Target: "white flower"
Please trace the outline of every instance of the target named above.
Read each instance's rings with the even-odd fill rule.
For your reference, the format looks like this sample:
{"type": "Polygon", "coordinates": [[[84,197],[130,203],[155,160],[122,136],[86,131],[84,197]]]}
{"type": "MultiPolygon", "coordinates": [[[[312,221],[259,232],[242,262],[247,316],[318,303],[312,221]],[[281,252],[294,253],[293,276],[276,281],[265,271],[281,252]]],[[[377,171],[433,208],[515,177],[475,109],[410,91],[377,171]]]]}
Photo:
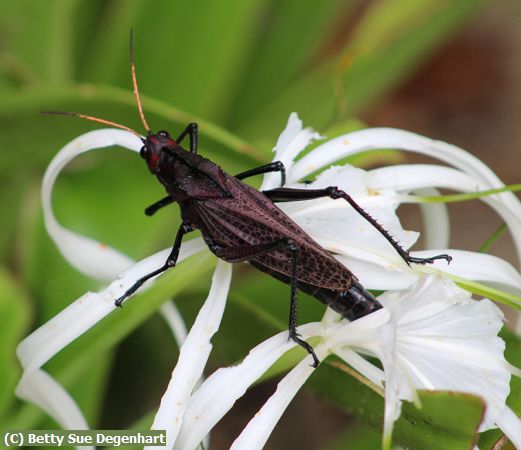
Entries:
{"type": "MultiPolygon", "coordinates": [[[[378,232],[341,200],[319,200],[281,205],[289,215],[343,263],[349,266],[367,288],[390,291],[380,297],[386,308],[351,323],[340,321],[329,311],[322,322],[298,326],[303,338],[320,337],[314,350],[320,359],[334,352],[369,380],[386,389],[385,446],[390,444],[392,424],[399,414],[401,401],[415,399],[415,389],[449,389],[482,395],[489,406],[481,429],[499,425],[515,443],[520,423],[505,405],[512,368],[504,361],[502,342],[497,336],[502,315],[488,300],[477,302],[442,276],[460,277],[486,283],[516,293],[521,292],[521,275],[509,264],[493,256],[449,249],[449,229],[446,208],[442,205],[425,205],[427,242],[431,250],[411,253],[417,257],[449,252],[454,258],[450,267],[443,260],[432,267],[408,266],[378,232]],[[362,357],[361,352],[381,359],[383,371],[362,357]],[[464,331],[472,330],[467,340],[460,339],[464,331]],[[442,376],[452,371],[454,380],[442,376]],[[493,375],[494,382],[487,381],[487,375],[493,375]]],[[[345,135],[322,144],[296,163],[294,159],[311,140],[321,138],[312,129],[304,129],[296,114],[292,114],[277,144],[275,159],[284,161],[290,186],[314,188],[334,185],[353,195],[358,203],[378,220],[406,249],[415,243],[418,233],[403,230],[394,211],[401,202],[410,201],[411,192],[433,193],[436,188],[449,188],[471,193],[503,185],[488,168],[461,149],[400,130],[382,129],[365,130],[345,135]],[[297,181],[349,154],[372,148],[398,148],[426,153],[453,164],[455,169],[432,165],[388,167],[367,172],[349,166],[329,168],[310,185],[297,185],[297,181]]],[[[45,222],[49,233],[66,259],[81,272],[97,278],[114,281],[100,293],[87,293],[25,339],[16,351],[25,370],[17,391],[19,396],[36,403],[67,428],[87,428],[87,423],[71,397],[41,369],[42,365],[68,344],[114,310],[113,302],[137,279],[163,264],[169,248],[136,263],[119,251],[66,229],[57,222],[51,208],[52,186],[59,172],[77,154],[97,148],[118,144],[137,152],[142,144],[133,134],[118,130],[99,130],[80,136],[60,151],[47,170],[42,189],[45,222]]],[[[199,444],[219,419],[247,389],[281,356],[296,344],[287,340],[286,331],[255,347],[239,366],[219,370],[197,387],[211,348],[211,337],[219,327],[230,282],[231,270],[226,263],[218,263],[209,296],[185,341],[184,325],[172,303],[168,303],[161,309],[179,343],[184,340],[179,359],[154,421],[154,429],[168,429],[168,447],[192,449],[199,444]]],[[[260,448],[293,396],[311,373],[309,358],[305,358],[279,383],[279,388],[234,444],[234,448],[260,448]]],[[[484,199],[508,224],[519,252],[521,248],[521,206],[511,193],[502,193],[484,199]]],[[[200,238],[183,243],[179,262],[205,248],[200,238]]],[[[263,189],[275,187],[280,179],[274,174],[266,174],[263,189]]]]}
{"type": "MultiPolygon", "coordinates": [[[[521,421],[506,418],[511,412],[505,405],[512,368],[503,358],[504,343],[497,335],[502,325],[503,313],[489,300],[471,301],[469,294],[448,280],[427,275],[418,281],[410,291],[390,292],[379,297],[385,308],[353,322],[331,321],[329,313],[320,324],[311,324],[301,327],[301,333],[304,338],[320,336],[322,341],[314,348],[320,359],[333,352],[372,382],[386,391],[384,441],[385,448],[389,448],[393,422],[399,417],[401,400],[415,401],[416,389],[443,390],[472,393],[483,397],[487,405],[485,417],[480,427],[480,431],[500,426],[517,446],[521,446],[521,421]],[[377,357],[382,362],[383,370],[361,357],[361,353],[377,357]]],[[[272,363],[278,349],[270,342],[277,338],[283,338],[282,334],[257,346],[239,366],[220,369],[207,379],[203,385],[193,396],[186,412],[184,424],[175,449],[192,449],[204,435],[200,429],[194,434],[191,427],[195,420],[208,420],[209,415],[215,424],[224,414],[220,393],[229,391],[242,393],[248,385],[254,382],[272,363]]],[[[313,371],[305,358],[280,383],[276,391],[254,417],[234,443],[233,449],[251,449],[263,447],[278,419],[296,393],[313,371]]]]}

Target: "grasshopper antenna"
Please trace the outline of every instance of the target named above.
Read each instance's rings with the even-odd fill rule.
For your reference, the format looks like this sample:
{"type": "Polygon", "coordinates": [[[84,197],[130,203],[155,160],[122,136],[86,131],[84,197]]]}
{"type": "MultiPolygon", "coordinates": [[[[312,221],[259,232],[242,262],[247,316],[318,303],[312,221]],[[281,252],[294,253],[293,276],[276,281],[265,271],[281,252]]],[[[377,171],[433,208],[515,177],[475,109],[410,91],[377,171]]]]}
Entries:
{"type": "Polygon", "coordinates": [[[141,135],[139,133],[132,129],[123,125],[107,120],[95,117],[73,112],[53,111],[42,111],[41,114],[65,115],[88,120],[116,127],[130,132],[137,136],[139,139],[143,140],[141,135]]]}
{"type": "Polygon", "coordinates": [[[130,31],[130,53],[131,65],[132,79],[133,87],[141,120],[148,134],[150,134],[151,130],[145,118],[140,97],[137,83],[135,66],[134,59],[133,33],[132,28],[130,31]]]}

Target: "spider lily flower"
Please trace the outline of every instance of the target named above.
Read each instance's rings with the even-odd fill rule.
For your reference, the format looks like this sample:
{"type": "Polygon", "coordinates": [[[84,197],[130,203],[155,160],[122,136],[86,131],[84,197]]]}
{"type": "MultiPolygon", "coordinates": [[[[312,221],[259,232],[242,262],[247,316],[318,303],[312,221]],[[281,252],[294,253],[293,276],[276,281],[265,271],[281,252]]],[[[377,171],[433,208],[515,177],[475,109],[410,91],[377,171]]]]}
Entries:
{"type": "MultiPolygon", "coordinates": [[[[349,193],[389,231],[406,249],[415,243],[418,233],[403,230],[395,213],[396,207],[414,191],[433,192],[433,188],[444,187],[470,192],[483,190],[501,185],[489,169],[462,150],[400,130],[378,129],[356,132],[326,142],[295,163],[294,159],[312,140],[321,137],[311,129],[303,129],[300,120],[293,113],[275,148],[275,160],[282,160],[286,167],[289,185],[312,188],[335,185],[349,193]],[[367,172],[348,166],[331,168],[323,172],[310,185],[299,185],[297,181],[347,155],[370,148],[401,148],[430,154],[434,152],[455,163],[455,169],[435,166],[396,166],[367,172]]],[[[113,280],[102,292],[85,294],[23,341],[17,352],[25,371],[17,391],[20,397],[35,402],[66,428],[84,428],[88,425],[74,402],[63,389],[41,369],[42,365],[67,345],[114,310],[113,302],[137,279],[163,264],[169,251],[165,250],[136,263],[119,251],[67,229],[58,223],[52,211],[51,197],[54,181],[64,166],[77,155],[90,150],[116,145],[138,152],[142,144],[136,136],[121,130],[110,130],[87,132],[64,147],[49,166],[43,181],[42,199],[47,230],[66,259],[81,272],[98,279],[113,280]],[[37,380],[47,379],[47,391],[37,380]]],[[[426,228],[428,245],[437,249],[413,253],[419,257],[448,252],[455,258],[449,267],[442,261],[429,268],[406,265],[381,235],[340,200],[321,200],[283,204],[285,211],[321,244],[349,266],[367,288],[385,290],[402,289],[401,295],[417,292],[427,278],[424,273],[429,271],[481,281],[514,292],[521,291],[521,276],[511,265],[496,257],[448,249],[448,222],[446,212],[442,204],[423,209],[429,220],[426,228]]],[[[210,339],[219,326],[230,281],[231,270],[226,263],[219,263],[214,275],[208,299],[185,340],[184,326],[173,304],[166,303],[162,311],[174,334],[183,345],[169,385],[154,421],[154,429],[167,429],[168,448],[194,448],[185,442],[198,444],[213,426],[215,417],[226,411],[257,377],[295,344],[287,341],[287,332],[276,336],[255,348],[238,368],[245,367],[259,355],[265,360],[247,375],[236,368],[222,369],[235,374],[229,381],[235,389],[225,390],[211,378],[196,388],[211,348],[210,339]],[[205,405],[204,421],[197,413],[200,403],[205,405]],[[211,408],[220,410],[210,417],[211,408]],[[211,405],[204,399],[215,398],[211,405]]],[[[323,341],[314,349],[320,358],[335,352],[377,385],[386,387],[386,443],[390,442],[390,425],[398,414],[400,399],[411,399],[415,388],[459,388],[414,379],[408,390],[401,386],[398,375],[402,369],[393,362],[393,355],[400,355],[396,337],[388,347],[373,342],[380,342],[382,333],[397,336],[401,323],[388,307],[350,324],[330,320],[331,313],[321,323],[301,325],[299,330],[305,338],[319,336],[323,341]],[[360,340],[351,345],[357,348],[362,341],[368,343],[367,352],[381,359],[385,372],[373,367],[352,349],[348,336],[359,336],[360,340]]],[[[521,209],[507,192],[484,199],[509,225],[519,251],[521,209]]],[[[309,371],[307,358],[289,374],[283,390],[296,390],[309,371]]],[[[501,395],[492,396],[495,402],[504,406],[510,372],[505,376],[501,349],[496,348],[495,356],[501,375],[501,395]]],[[[199,238],[183,243],[178,262],[204,249],[204,245],[199,238]]],[[[274,174],[267,174],[263,184],[264,190],[276,186],[274,174]]],[[[499,316],[490,307],[491,321],[499,316]]],[[[506,425],[515,429],[517,422],[513,420],[506,425]]],[[[463,391],[477,392],[473,389],[462,386],[463,391]]],[[[256,448],[241,446],[242,436],[236,448],[256,448]]],[[[498,414],[492,420],[501,425],[498,414]]],[[[153,278],[145,287],[155,283],[153,278]]]]}
{"type": "MultiPolygon", "coordinates": [[[[437,276],[428,275],[418,280],[410,291],[391,291],[378,297],[385,308],[353,322],[338,319],[336,314],[328,311],[321,323],[313,323],[299,327],[303,338],[320,337],[314,351],[323,359],[329,354],[337,355],[377,387],[385,390],[384,448],[390,447],[393,422],[399,417],[402,400],[413,401],[417,400],[416,389],[447,390],[470,393],[481,396],[485,400],[487,407],[480,431],[500,426],[517,447],[521,447],[521,423],[505,404],[512,371],[519,375],[519,371],[508,364],[503,357],[504,342],[496,335],[502,326],[503,314],[490,300],[475,301],[470,298],[470,294],[450,281],[437,276]],[[381,360],[383,370],[361,356],[370,355],[381,360]]],[[[279,358],[280,352],[289,345],[282,332],[254,348],[238,366],[220,369],[213,373],[193,395],[185,413],[185,419],[175,449],[194,449],[205,434],[227,411],[233,403],[230,394],[237,398],[279,358]],[[194,432],[195,423],[209,423],[207,430],[199,428],[194,432]]],[[[289,372],[279,384],[276,391],[257,413],[233,444],[232,449],[259,449],[263,447],[282,413],[313,371],[306,357],[289,372]]]]}

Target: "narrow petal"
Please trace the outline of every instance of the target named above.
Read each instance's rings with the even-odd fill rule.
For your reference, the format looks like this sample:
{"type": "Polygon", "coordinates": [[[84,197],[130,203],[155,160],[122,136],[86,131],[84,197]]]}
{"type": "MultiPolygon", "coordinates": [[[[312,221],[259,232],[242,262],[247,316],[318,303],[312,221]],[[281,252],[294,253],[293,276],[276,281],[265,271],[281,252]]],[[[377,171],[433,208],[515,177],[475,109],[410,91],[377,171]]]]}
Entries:
{"type": "MultiPolygon", "coordinates": [[[[132,259],[120,252],[108,246],[90,238],[83,236],[63,227],[57,223],[52,207],[52,192],[56,179],[65,166],[74,158],[86,152],[116,145],[138,153],[143,143],[131,133],[115,129],[102,129],[83,134],[69,143],[58,152],[47,168],[42,184],[42,200],[45,223],[48,232],[66,259],[78,270],[88,276],[98,279],[108,281],[113,280],[120,273],[134,263],[132,259]]],[[[173,303],[165,303],[161,308],[161,313],[171,328],[178,343],[181,344],[186,334],[186,329],[177,309],[173,303]]]]}
{"type": "MultiPolygon", "coordinates": [[[[422,203],[420,205],[422,216],[422,220],[424,231],[423,237],[424,239],[424,245],[426,249],[449,248],[450,244],[450,224],[448,210],[446,205],[442,203],[436,204],[426,204],[422,203]]],[[[431,188],[425,188],[414,191],[414,194],[426,196],[436,196],[441,194],[437,189],[431,188]]]]}
{"type": "Polygon", "coordinates": [[[505,434],[511,441],[515,448],[520,449],[521,447],[521,423],[520,419],[516,415],[509,407],[505,407],[503,411],[499,415],[496,420],[498,426],[505,434]]]}
{"type": "MultiPolygon", "coordinates": [[[[93,326],[111,312],[115,311],[114,300],[123,294],[137,279],[162,265],[170,252],[170,249],[166,249],[142,260],[121,274],[120,278],[112,282],[108,287],[97,293],[88,292],[40,327],[23,340],[17,348],[17,355],[25,370],[32,370],[40,367],[62,349],[93,326]]],[[[201,239],[195,239],[184,244],[181,249],[178,261],[183,260],[206,247],[201,239]]]]}
{"type": "Polygon", "coordinates": [[[45,225],[48,232],[60,251],[70,264],[81,272],[96,279],[107,280],[112,280],[121,272],[131,266],[132,260],[122,253],[98,241],[78,234],[61,226],[57,221],[52,209],[51,196],[54,183],[58,175],[67,163],[80,154],[96,149],[116,145],[138,152],[143,143],[133,134],[125,131],[112,129],[102,129],[83,134],[66,145],[53,159],[49,165],[44,176],[41,193],[45,225]]]}
{"type": "MultiPolygon", "coordinates": [[[[172,448],[178,434],[183,421],[183,416],[192,391],[202,374],[212,348],[211,339],[219,326],[225,306],[231,280],[232,269],[230,264],[219,261],[213,277],[211,290],[192,327],[181,349],[178,362],[174,369],[167,389],[162,398],[160,406],[153,423],[152,429],[167,430],[167,447],[172,448]]],[[[146,446],[150,449],[163,447],[146,446]]]]}
{"type": "Polygon", "coordinates": [[[350,348],[346,346],[335,349],[335,354],[345,361],[350,366],[358,372],[365,378],[378,387],[383,388],[385,379],[385,373],[378,367],[374,365],[358,353],[350,348]]]}
{"type": "Polygon", "coordinates": [[[178,309],[173,301],[167,301],[161,305],[160,310],[163,317],[167,323],[172,332],[179,347],[181,346],[186,338],[187,334],[186,326],[182,317],[178,309]]]}
{"type": "Polygon", "coordinates": [[[521,275],[510,263],[496,256],[487,254],[454,249],[440,249],[436,250],[425,250],[413,252],[416,257],[426,257],[435,253],[448,253],[454,258],[448,266],[445,261],[435,261],[432,265],[426,266],[421,266],[416,269],[420,272],[429,271],[434,268],[442,272],[449,273],[466,279],[483,283],[495,288],[509,292],[516,295],[521,295],[521,275]]]}
{"type": "Polygon", "coordinates": [[[426,266],[415,264],[409,267],[401,257],[394,251],[378,252],[374,248],[355,241],[342,241],[334,237],[327,238],[314,236],[318,243],[335,254],[335,257],[355,274],[366,288],[377,290],[385,290],[408,289],[424,273],[437,272],[441,274],[448,273],[470,280],[480,282],[517,295],[521,293],[521,274],[508,262],[493,255],[454,249],[434,249],[409,252],[412,256],[424,258],[439,254],[449,254],[453,258],[450,264],[443,260],[437,260],[426,266]]]}
{"type": "MultiPolygon", "coordinates": [[[[295,367],[278,383],[276,391],[255,415],[234,442],[230,448],[234,450],[254,450],[263,448],[281,416],[297,393],[315,369],[309,363],[309,359],[304,359],[295,367]]],[[[323,359],[327,355],[325,345],[319,345],[314,348],[316,354],[319,359],[323,359]]]]}
{"type": "MultiPolygon", "coordinates": [[[[448,143],[432,139],[404,130],[388,128],[371,128],[357,131],[340,136],[321,145],[300,160],[293,168],[291,179],[296,181],[303,178],[311,173],[344,157],[367,150],[392,148],[421,153],[440,160],[469,174],[492,187],[500,187],[504,185],[498,177],[492,172],[490,168],[477,158],[464,150],[448,143]]],[[[516,197],[513,195],[501,195],[505,198],[516,197]]],[[[516,200],[513,204],[519,204],[516,200]]]]}
{"type": "MultiPolygon", "coordinates": [[[[288,340],[288,334],[286,330],[268,339],[250,351],[243,361],[239,365],[219,369],[206,379],[199,389],[194,393],[186,410],[182,428],[174,448],[176,450],[187,450],[196,448],[197,446],[213,427],[231,408],[237,399],[243,396],[248,387],[252,384],[287,351],[297,344],[288,340]]],[[[320,334],[323,326],[319,323],[314,323],[299,326],[299,331],[304,339],[320,334]]],[[[308,365],[310,360],[307,355],[304,360],[308,365]]]]}
{"type": "MultiPolygon", "coordinates": [[[[487,190],[489,186],[464,172],[446,167],[422,164],[420,165],[403,165],[383,168],[374,170],[382,180],[386,180],[386,187],[399,192],[406,192],[421,189],[428,187],[444,188],[467,193],[482,191],[487,190]]],[[[518,249],[519,255],[521,255],[521,216],[517,214],[503,202],[502,198],[494,195],[480,199],[485,203],[491,207],[507,224],[518,249]]],[[[401,202],[407,202],[407,197],[397,199],[401,202]]],[[[432,204],[425,207],[435,206],[432,204]]]]}
{"type": "MultiPolygon", "coordinates": [[[[335,186],[352,196],[359,205],[377,221],[406,248],[410,247],[417,241],[418,233],[404,230],[395,212],[398,205],[398,199],[395,191],[381,186],[380,180],[372,173],[346,165],[342,167],[333,167],[320,174],[314,182],[308,185],[295,185],[295,187],[307,189],[321,189],[331,186],[335,186]]],[[[344,240],[355,240],[369,246],[387,251],[390,245],[378,231],[343,199],[333,200],[325,198],[310,201],[285,203],[278,205],[310,234],[314,237],[336,236],[344,240]]]]}
{"type": "MultiPolygon", "coordinates": [[[[453,145],[440,141],[433,140],[407,131],[388,128],[373,128],[349,133],[331,140],[321,145],[305,156],[294,165],[288,179],[288,183],[295,182],[324,167],[342,158],[362,151],[391,148],[420,153],[441,160],[467,174],[477,182],[485,185],[487,189],[503,187],[504,183],[497,177],[489,167],[469,153],[453,145]]],[[[518,221],[521,216],[521,204],[515,195],[509,191],[504,193],[492,196],[483,200],[496,200],[501,203],[514,221],[518,221]]],[[[518,255],[521,261],[521,238],[515,238],[517,247],[518,255]]],[[[519,227],[510,230],[514,233],[519,227]]]]}
{"type": "MultiPolygon", "coordinates": [[[[38,406],[65,429],[88,430],[89,427],[84,416],[74,400],[60,384],[44,371],[40,369],[37,369],[32,371],[24,373],[16,389],[16,395],[20,398],[28,401],[38,406]]],[[[95,450],[95,447],[89,446],[76,447],[78,448],[95,450]]]]}
{"type": "MultiPolygon", "coordinates": [[[[274,161],[281,161],[284,165],[286,170],[289,171],[295,158],[310,142],[321,138],[320,134],[316,133],[312,128],[303,128],[301,121],[296,113],[292,113],[289,117],[286,127],[280,136],[274,149],[275,154],[274,161]]],[[[265,175],[261,190],[272,189],[280,186],[280,174],[269,173],[265,175]]]]}

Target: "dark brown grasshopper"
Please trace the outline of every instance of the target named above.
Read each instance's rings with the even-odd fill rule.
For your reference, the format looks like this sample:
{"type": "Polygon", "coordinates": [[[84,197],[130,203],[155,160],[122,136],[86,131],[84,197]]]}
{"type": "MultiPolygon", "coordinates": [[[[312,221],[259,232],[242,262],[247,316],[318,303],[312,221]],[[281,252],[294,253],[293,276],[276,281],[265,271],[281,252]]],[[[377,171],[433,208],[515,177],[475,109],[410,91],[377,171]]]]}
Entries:
{"type": "Polygon", "coordinates": [[[184,235],[198,228],[209,248],[217,257],[231,263],[246,262],[290,286],[289,338],[303,347],[313,358],[313,367],[317,366],[319,361],[311,346],[297,335],[297,288],[316,298],[350,321],[356,320],[383,307],[358,281],[355,275],[316,242],[277,206],[277,202],[303,201],[325,197],[344,200],[381,233],[407,263],[427,264],[439,259],[451,260],[451,256],[443,254],[427,258],[413,258],[367,213],[346,193],[333,186],[323,189],[296,189],[283,187],[285,182],[285,170],[282,162],[273,162],[232,176],[223,171],[217,164],[197,154],[197,124],[191,123],[174,141],[166,131],[152,133],[144,117],[136,81],[131,39],[131,61],[133,84],[140,116],[147,133],[145,140],[136,131],[112,122],[79,114],[66,113],[125,129],[137,135],[143,143],[140,153],[150,170],[165,188],[168,195],[145,209],[145,213],[150,216],[162,208],[174,202],[179,204],[182,220],[171,251],[164,265],[136,281],[115,303],[118,307],[147,280],[175,266],[184,235]],[[281,188],[259,191],[242,182],[244,178],[275,171],[281,172],[281,188]],[[190,151],[186,150],[180,144],[188,134],[190,142],[190,151]]]}

